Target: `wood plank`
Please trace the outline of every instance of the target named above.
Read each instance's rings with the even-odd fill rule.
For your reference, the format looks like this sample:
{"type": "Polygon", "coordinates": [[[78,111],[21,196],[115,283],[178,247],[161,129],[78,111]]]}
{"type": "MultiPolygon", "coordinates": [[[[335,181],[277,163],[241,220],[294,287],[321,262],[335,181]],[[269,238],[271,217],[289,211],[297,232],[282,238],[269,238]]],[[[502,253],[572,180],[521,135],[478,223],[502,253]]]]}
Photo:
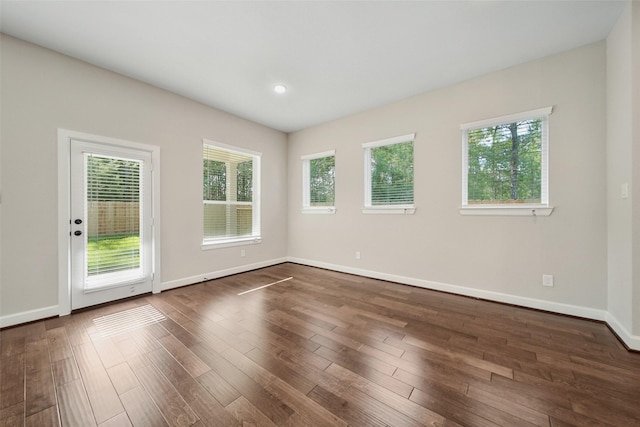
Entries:
{"type": "Polygon", "coordinates": [[[118,395],[121,395],[139,386],[140,383],[127,362],[122,363],[107,369],[107,373],[118,395]]]}
{"type": "Polygon", "coordinates": [[[103,366],[99,357],[96,351],[91,343],[86,343],[73,347],[73,349],[82,379],[97,423],[101,423],[125,411],[107,373],[103,366]]]}
{"type": "Polygon", "coordinates": [[[350,358],[338,353],[324,347],[320,347],[316,353],[347,369],[352,371],[373,382],[387,388],[396,393],[408,398],[412,391],[412,387],[393,377],[385,374],[356,359],[350,358]]]}
{"type": "Polygon", "coordinates": [[[516,403],[511,399],[498,396],[481,388],[478,388],[471,385],[468,390],[467,395],[471,398],[484,403],[492,407],[510,414],[517,418],[537,426],[544,427],[548,427],[550,424],[549,416],[527,406],[516,403]]]}
{"type": "Polygon", "coordinates": [[[346,400],[341,398],[317,385],[313,390],[309,392],[307,396],[338,417],[346,422],[350,425],[365,426],[375,426],[386,427],[388,424],[376,417],[365,409],[361,408],[346,400]]]}
{"type": "Polygon", "coordinates": [[[184,368],[191,376],[196,377],[202,375],[211,369],[202,361],[177,338],[173,335],[169,335],[159,340],[162,345],[184,368]]]}
{"type": "Polygon", "coordinates": [[[341,319],[330,314],[325,314],[322,310],[317,307],[312,308],[300,305],[298,305],[291,308],[292,311],[296,311],[307,315],[307,316],[316,318],[322,321],[331,326],[329,330],[333,329],[336,327],[343,327],[345,328],[349,326],[349,324],[341,319]]]}
{"type": "Polygon", "coordinates": [[[53,405],[41,411],[26,417],[24,422],[25,427],[41,427],[45,426],[50,427],[56,427],[60,425],[57,405],[53,405]]]}
{"type": "Polygon", "coordinates": [[[231,426],[236,427],[238,423],[237,419],[228,411],[203,387],[199,383],[192,379],[188,379],[177,384],[176,387],[180,394],[200,419],[204,425],[211,426],[231,426]]]}
{"type": "Polygon", "coordinates": [[[131,421],[125,412],[124,412],[102,423],[97,427],[132,427],[131,421]]]}
{"type": "Polygon", "coordinates": [[[151,397],[170,426],[189,426],[197,421],[198,418],[193,411],[176,390],[155,367],[147,365],[135,368],[134,372],[145,389],[151,397]]]}
{"type": "Polygon", "coordinates": [[[363,378],[356,374],[343,368],[333,363],[326,371],[340,377],[347,378],[352,384],[351,388],[354,388],[387,405],[411,418],[416,422],[425,423],[436,426],[443,425],[445,420],[443,416],[427,409],[389,390],[363,378]]]}
{"type": "MultiPolygon", "coordinates": [[[[286,381],[273,374],[271,370],[266,369],[248,357],[232,349],[228,349],[221,354],[223,356],[255,381],[276,398],[285,404],[294,411],[284,424],[292,424],[296,421],[317,426],[321,425],[332,426],[338,425],[342,423],[339,419],[319,406],[302,402],[306,393],[301,392],[295,388],[286,381]]],[[[265,413],[268,415],[270,411],[265,413]]]]}
{"type": "Polygon", "coordinates": [[[57,387],[60,416],[62,426],[96,426],[95,418],[85,390],[81,380],[76,380],[57,387]]]}
{"type": "Polygon", "coordinates": [[[72,347],[79,345],[86,344],[91,342],[90,338],[85,328],[85,324],[88,322],[86,313],[79,313],[78,315],[73,317],[65,327],[66,333],[70,343],[72,347]]]}
{"type": "Polygon", "coordinates": [[[227,406],[241,396],[241,393],[214,371],[210,371],[197,378],[198,382],[223,406],[227,406]]]}
{"type": "Polygon", "coordinates": [[[480,359],[464,355],[458,354],[448,349],[445,349],[436,345],[433,345],[425,341],[410,337],[406,337],[402,340],[411,345],[439,354],[449,357],[453,362],[462,363],[485,370],[489,372],[501,375],[507,378],[513,378],[513,369],[480,359]]]}
{"type": "Polygon", "coordinates": [[[276,424],[284,423],[292,414],[293,410],[269,393],[252,379],[216,352],[199,343],[191,349],[213,369],[211,370],[221,377],[234,388],[240,392],[248,401],[262,412],[276,424]]]}
{"type": "Polygon", "coordinates": [[[27,344],[26,348],[25,371],[25,417],[28,417],[56,405],[55,387],[50,363],[47,340],[43,339],[38,341],[27,344]]]}
{"type": "Polygon", "coordinates": [[[4,409],[11,406],[24,402],[24,396],[25,390],[24,386],[25,370],[25,356],[23,352],[18,354],[10,355],[0,358],[0,409],[4,409]]]}
{"type": "MultiPolygon", "coordinates": [[[[429,393],[426,393],[416,387],[409,398],[416,403],[437,413],[441,414],[445,417],[463,425],[478,427],[495,427],[496,423],[471,411],[471,405],[467,405],[467,400],[461,395],[457,396],[446,391],[434,389],[429,390],[429,393]]],[[[505,422],[503,425],[518,425],[518,423],[514,424],[509,424],[505,422]]]]}
{"type": "Polygon", "coordinates": [[[0,332],[0,359],[24,353],[27,334],[27,329],[25,325],[2,330],[0,332]]]}
{"type": "Polygon", "coordinates": [[[406,415],[392,407],[385,402],[378,400],[365,393],[357,387],[351,387],[344,392],[341,397],[354,406],[358,407],[363,411],[387,425],[400,427],[401,426],[412,427],[418,425],[426,425],[427,420],[417,420],[406,415]]]}
{"type": "Polygon", "coordinates": [[[107,369],[125,362],[124,358],[119,351],[114,341],[110,338],[93,338],[93,344],[96,351],[101,361],[103,366],[107,369]]]}
{"type": "Polygon", "coordinates": [[[147,354],[146,355],[146,359],[153,363],[159,372],[161,372],[167,379],[170,383],[174,385],[178,383],[189,379],[193,380],[193,378],[178,361],[173,358],[164,348],[159,348],[159,349],[147,354]]]}
{"type": "MultiPolygon", "coordinates": [[[[309,340],[271,323],[265,321],[253,322],[243,321],[239,323],[243,328],[252,333],[254,337],[258,337],[258,342],[251,341],[255,347],[259,347],[266,350],[265,345],[272,345],[287,349],[294,350],[298,349],[313,352],[320,346],[309,340]]],[[[238,335],[244,337],[247,333],[242,333],[238,335]]],[[[226,349],[219,349],[220,352],[226,349]]]]}
{"type": "Polygon", "coordinates": [[[248,358],[271,374],[290,384],[290,385],[304,394],[308,393],[316,384],[316,383],[305,376],[301,375],[296,371],[277,359],[266,353],[256,348],[246,354],[248,358]]]}
{"type": "Polygon", "coordinates": [[[316,335],[311,339],[322,345],[315,353],[334,362],[341,360],[348,364],[352,364],[365,365],[378,371],[383,374],[391,376],[398,367],[362,352],[343,346],[328,338],[316,335]]]}
{"type": "Polygon", "coordinates": [[[76,363],[75,358],[71,357],[53,362],[51,368],[52,366],[53,375],[56,386],[62,385],[80,378],[80,374],[76,363]]]}
{"type": "Polygon", "coordinates": [[[50,329],[46,331],[49,347],[50,357],[53,362],[73,357],[73,354],[71,350],[71,346],[66,332],[66,328],[62,327],[50,329]]]}
{"type": "Polygon", "coordinates": [[[249,402],[248,400],[241,396],[229,405],[227,406],[227,410],[238,420],[238,424],[244,426],[269,427],[274,427],[278,425],[274,423],[249,402]]]}
{"type": "Polygon", "coordinates": [[[491,382],[486,384],[479,382],[472,383],[475,389],[481,389],[498,397],[509,400],[517,405],[521,405],[539,412],[548,414],[555,408],[563,407],[570,410],[571,406],[570,397],[565,390],[539,387],[534,384],[528,384],[518,381],[507,379],[501,376],[493,376],[491,382]]]}
{"type": "Polygon", "coordinates": [[[347,425],[344,421],[318,404],[307,398],[307,396],[284,381],[276,379],[265,385],[268,391],[279,398],[295,411],[283,425],[294,427],[301,425],[306,425],[314,427],[346,427],[347,425]]]}
{"type": "Polygon", "coordinates": [[[20,402],[18,403],[0,410],[0,427],[15,427],[24,425],[24,402],[20,402]]]}
{"type": "Polygon", "coordinates": [[[188,346],[193,345],[201,341],[201,339],[195,336],[181,326],[170,318],[168,318],[159,323],[159,324],[166,329],[169,333],[164,338],[172,337],[177,340],[181,342],[184,346],[188,346]]]}
{"type": "MultiPolygon", "coordinates": [[[[168,425],[159,409],[152,399],[142,386],[138,386],[126,392],[122,396],[122,401],[126,409],[126,413],[132,424],[136,427],[140,426],[155,427],[167,426],[168,425]]],[[[182,423],[178,425],[189,425],[191,424],[182,423]]]]}
{"type": "Polygon", "coordinates": [[[288,352],[283,350],[270,353],[263,352],[257,348],[245,355],[254,361],[254,357],[266,357],[271,356],[302,376],[304,378],[331,391],[340,393],[350,386],[350,382],[336,377],[326,372],[326,368],[331,365],[331,362],[325,359],[321,367],[317,367],[314,361],[317,356],[313,353],[306,352],[302,354],[288,352]],[[310,356],[313,356],[312,362],[309,362],[310,356]]]}
{"type": "Polygon", "coordinates": [[[340,309],[350,313],[351,313],[366,319],[367,321],[374,322],[378,322],[389,326],[393,326],[399,328],[403,328],[407,326],[408,322],[404,320],[400,320],[387,315],[381,314],[375,311],[383,311],[381,310],[371,311],[356,307],[352,306],[344,306],[340,309]]]}

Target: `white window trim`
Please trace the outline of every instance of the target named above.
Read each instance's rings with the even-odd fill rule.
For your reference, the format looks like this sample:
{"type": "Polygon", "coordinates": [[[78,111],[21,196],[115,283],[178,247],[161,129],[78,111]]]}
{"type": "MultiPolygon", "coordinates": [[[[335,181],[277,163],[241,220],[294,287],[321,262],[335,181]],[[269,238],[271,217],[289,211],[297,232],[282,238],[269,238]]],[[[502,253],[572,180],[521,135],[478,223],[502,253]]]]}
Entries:
{"type": "Polygon", "coordinates": [[[363,208],[362,211],[363,214],[398,214],[411,215],[415,214],[416,208],[412,205],[391,205],[393,206],[381,207],[383,206],[367,207],[363,208]]]}
{"type": "MultiPolygon", "coordinates": [[[[253,216],[252,220],[254,224],[258,224],[259,235],[244,236],[240,236],[236,238],[218,239],[212,239],[206,240],[203,235],[201,246],[201,250],[209,250],[237,246],[257,244],[262,243],[262,232],[260,208],[261,190],[261,171],[262,153],[247,149],[213,141],[203,138],[203,145],[208,145],[224,151],[235,153],[240,153],[252,156],[257,157],[258,161],[253,163],[253,202],[252,200],[253,207],[252,212],[253,216]]],[[[205,201],[203,199],[203,206],[205,201]]]]}
{"type": "Polygon", "coordinates": [[[204,242],[200,245],[202,250],[208,250],[239,246],[251,245],[258,244],[262,243],[262,237],[256,237],[250,236],[248,237],[242,237],[234,239],[221,239],[214,242],[204,242]]]}
{"type": "Polygon", "coordinates": [[[460,128],[462,132],[462,201],[459,209],[460,215],[526,216],[550,216],[554,209],[549,202],[549,117],[553,110],[553,106],[482,120],[461,124],[460,128]],[[506,204],[488,204],[468,205],[468,131],[532,118],[542,118],[541,165],[541,204],[520,204],[516,205],[506,204]]]}
{"type": "Polygon", "coordinates": [[[361,145],[365,151],[364,160],[364,207],[361,209],[363,214],[397,214],[414,215],[416,210],[415,204],[390,205],[378,206],[371,205],[371,148],[373,148],[409,142],[415,142],[415,133],[408,134],[364,143],[361,145]]]}
{"type": "Polygon", "coordinates": [[[334,206],[310,206],[310,160],[333,156],[335,157],[336,151],[335,149],[317,153],[300,156],[303,163],[303,167],[302,174],[303,178],[302,191],[303,191],[302,198],[302,203],[303,205],[301,211],[304,214],[336,214],[335,199],[334,202],[334,206]]]}

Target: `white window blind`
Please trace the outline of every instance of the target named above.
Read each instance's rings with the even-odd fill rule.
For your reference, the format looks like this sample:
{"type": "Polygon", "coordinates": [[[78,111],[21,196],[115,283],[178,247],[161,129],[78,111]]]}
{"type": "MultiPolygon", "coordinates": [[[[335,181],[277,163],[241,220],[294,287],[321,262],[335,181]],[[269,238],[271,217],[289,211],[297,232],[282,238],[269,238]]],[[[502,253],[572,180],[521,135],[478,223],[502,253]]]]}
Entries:
{"type": "Polygon", "coordinates": [[[303,212],[330,213],[335,213],[335,150],[303,156],[303,212]]]}
{"type": "Polygon", "coordinates": [[[134,280],[144,275],[141,265],[141,231],[142,206],[140,202],[142,197],[143,161],[128,159],[122,159],[89,153],[85,153],[86,201],[85,206],[86,230],[86,276],[85,287],[89,289],[101,285],[108,276],[112,280],[134,280]]]}
{"type": "Polygon", "coordinates": [[[221,144],[215,145],[203,144],[203,187],[204,231],[203,244],[227,243],[245,240],[260,239],[259,198],[259,154],[242,151],[221,144]]]}
{"type": "Polygon", "coordinates": [[[365,151],[365,208],[384,208],[393,207],[412,209],[414,205],[414,167],[413,142],[416,134],[411,134],[363,144],[365,151]]]}

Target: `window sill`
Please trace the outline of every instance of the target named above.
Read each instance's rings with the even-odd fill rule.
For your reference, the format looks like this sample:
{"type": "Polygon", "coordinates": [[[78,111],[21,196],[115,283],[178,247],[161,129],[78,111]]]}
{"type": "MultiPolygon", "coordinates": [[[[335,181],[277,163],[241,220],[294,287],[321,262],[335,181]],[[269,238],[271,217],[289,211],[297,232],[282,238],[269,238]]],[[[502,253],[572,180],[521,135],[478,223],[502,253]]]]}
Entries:
{"type": "Polygon", "coordinates": [[[458,208],[461,215],[472,215],[495,216],[550,216],[553,211],[554,207],[546,205],[494,205],[472,205],[458,208]]]}
{"type": "Polygon", "coordinates": [[[335,214],[336,212],[336,208],[334,207],[305,207],[300,211],[304,214],[335,214]]]}
{"type": "Polygon", "coordinates": [[[261,237],[252,236],[248,238],[223,240],[212,242],[203,242],[201,246],[201,250],[208,250],[224,248],[238,246],[250,245],[255,244],[260,244],[262,241],[261,237]]]}
{"type": "Polygon", "coordinates": [[[375,206],[377,207],[366,207],[362,209],[362,214],[386,214],[407,215],[411,215],[415,214],[416,208],[413,206],[399,206],[381,207],[375,206]]]}

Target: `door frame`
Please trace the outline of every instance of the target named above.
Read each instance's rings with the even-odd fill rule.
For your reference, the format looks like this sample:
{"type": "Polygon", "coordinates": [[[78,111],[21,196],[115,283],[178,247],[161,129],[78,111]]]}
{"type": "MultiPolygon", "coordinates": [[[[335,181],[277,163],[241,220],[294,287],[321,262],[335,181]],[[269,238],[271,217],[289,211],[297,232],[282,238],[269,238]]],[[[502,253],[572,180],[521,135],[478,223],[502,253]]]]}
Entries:
{"type": "Polygon", "coordinates": [[[72,139],[125,148],[133,149],[150,152],[152,160],[151,182],[152,200],[152,293],[159,293],[161,289],[160,198],[160,147],[153,145],[145,144],[58,128],[58,135],[58,274],[58,314],[61,316],[70,314],[71,308],[71,200],[70,152],[72,139]]]}

